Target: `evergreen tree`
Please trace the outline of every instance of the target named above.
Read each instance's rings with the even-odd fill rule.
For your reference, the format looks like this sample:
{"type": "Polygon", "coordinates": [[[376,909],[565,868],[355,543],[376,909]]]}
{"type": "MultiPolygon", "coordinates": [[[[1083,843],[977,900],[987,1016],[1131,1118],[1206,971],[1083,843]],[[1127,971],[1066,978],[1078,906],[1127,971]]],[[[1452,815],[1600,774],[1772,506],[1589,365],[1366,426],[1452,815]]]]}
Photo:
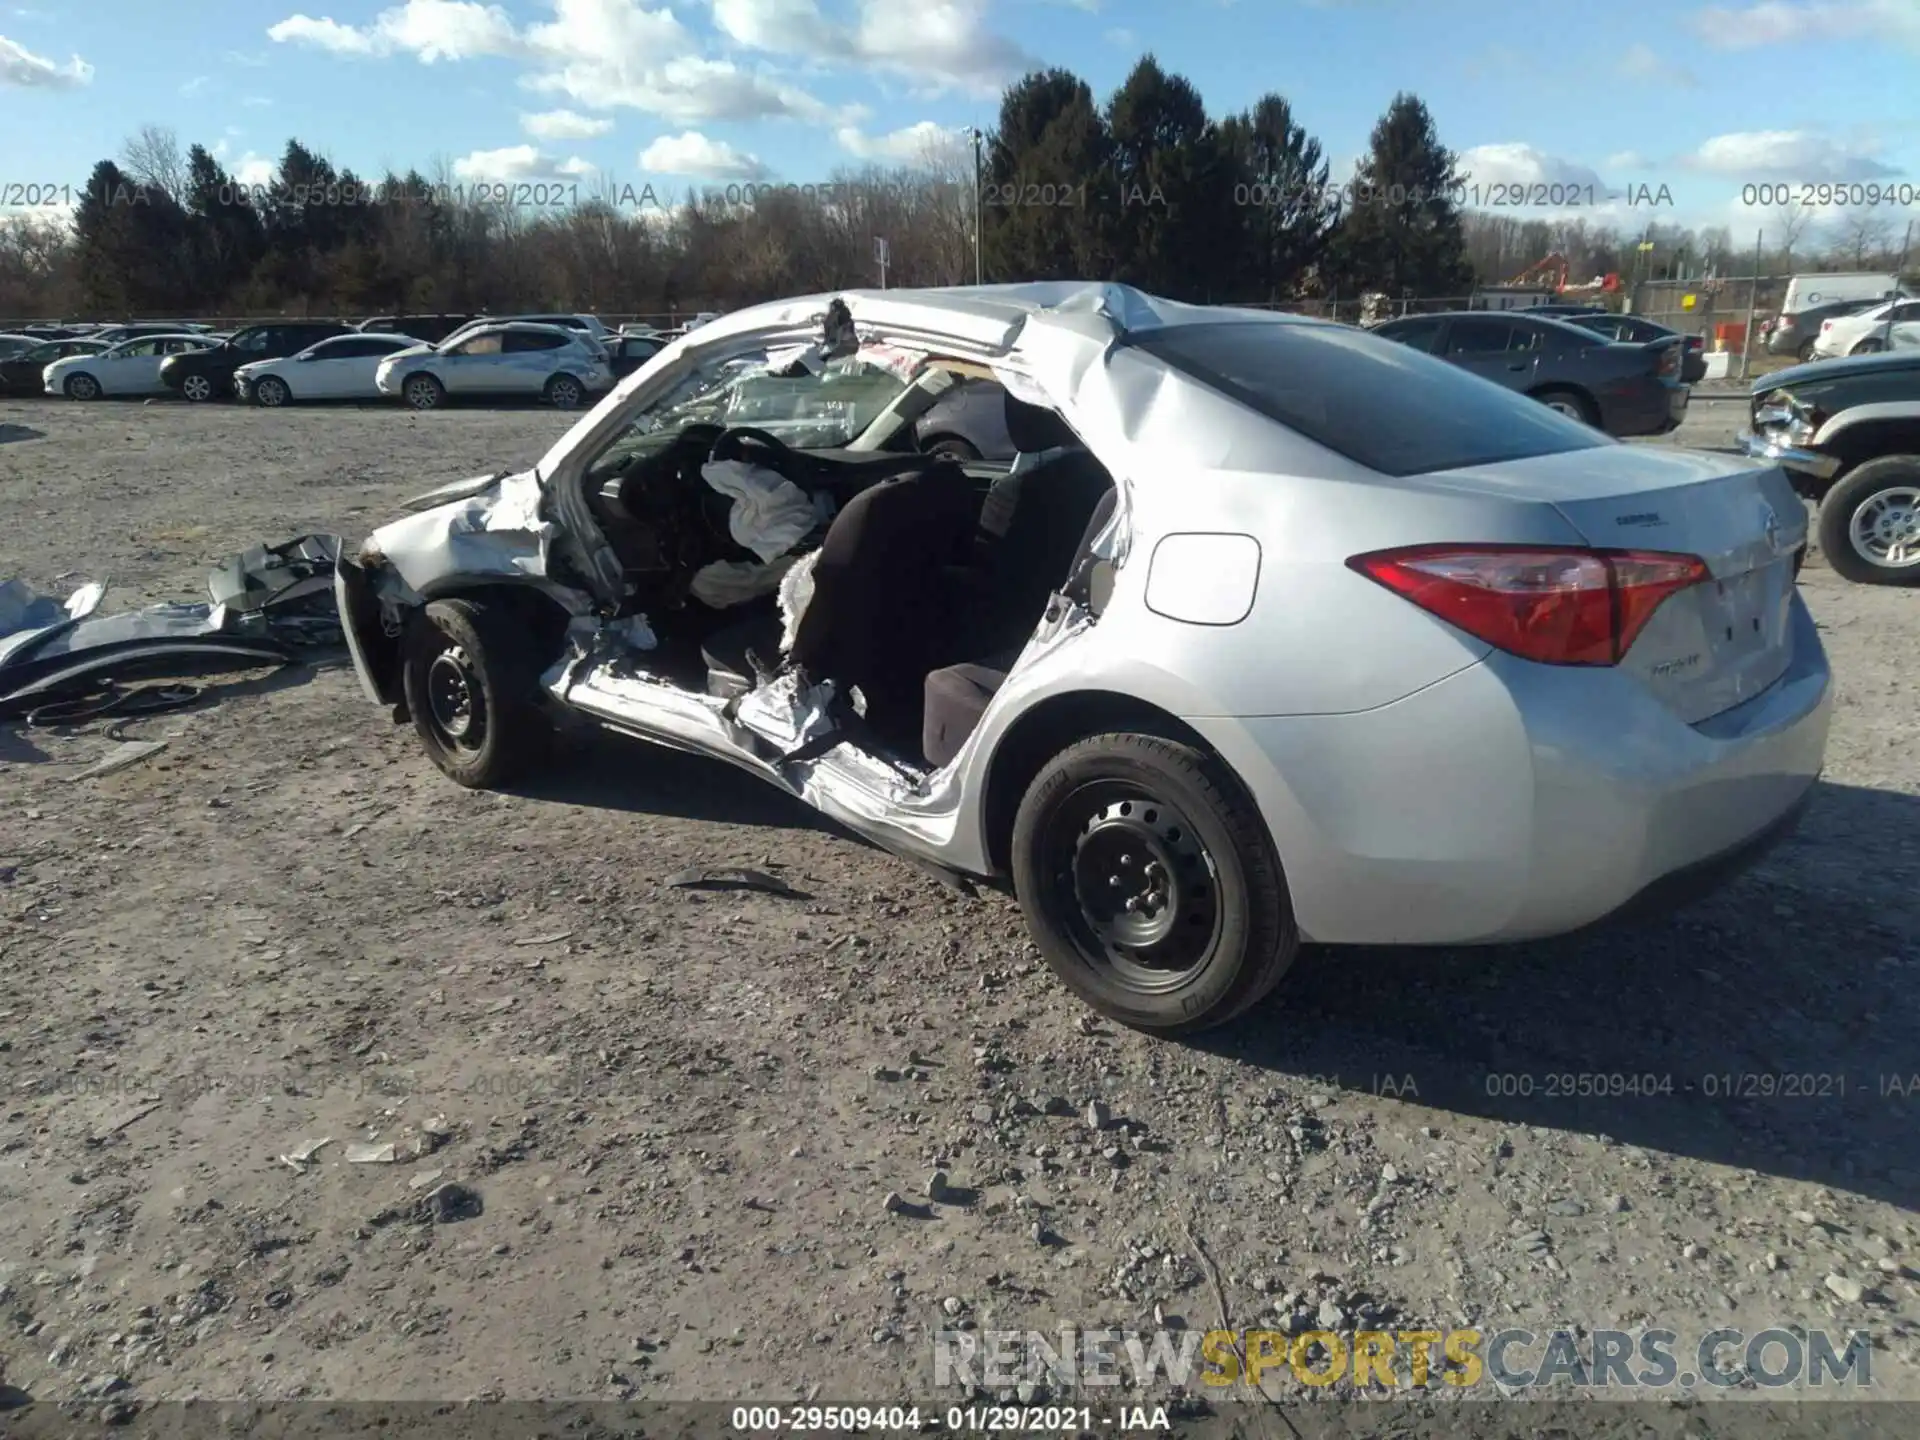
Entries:
{"type": "Polygon", "coordinates": [[[1106,193],[1109,147],[1105,127],[1087,84],[1069,71],[1056,69],[1030,74],[1011,86],[1003,97],[997,130],[989,141],[983,177],[982,240],[986,277],[989,281],[1036,280],[1104,276],[1107,266],[1093,221],[1106,193]]]}
{"type": "Polygon", "coordinates": [[[1240,211],[1236,240],[1240,249],[1237,298],[1259,301],[1281,301],[1298,294],[1326,253],[1342,214],[1339,197],[1329,185],[1329,166],[1319,142],[1294,120],[1289,103],[1277,94],[1267,94],[1253,108],[1222,123],[1222,135],[1234,181],[1234,200],[1240,211]]]}
{"type": "Polygon", "coordinates": [[[1463,296],[1473,283],[1461,215],[1457,156],[1440,144],[1432,115],[1416,96],[1398,93],[1372,133],[1369,153],[1356,165],[1353,202],[1338,232],[1337,245],[1343,288],[1378,290],[1393,296],[1463,296]]]}

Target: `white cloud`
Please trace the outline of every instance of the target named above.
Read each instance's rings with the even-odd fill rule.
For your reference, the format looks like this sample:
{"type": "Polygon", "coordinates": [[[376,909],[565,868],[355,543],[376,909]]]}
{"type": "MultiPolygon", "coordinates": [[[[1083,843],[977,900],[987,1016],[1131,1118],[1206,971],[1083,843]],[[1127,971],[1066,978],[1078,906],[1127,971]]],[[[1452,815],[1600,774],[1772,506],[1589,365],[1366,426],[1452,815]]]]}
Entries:
{"type": "Polygon", "coordinates": [[[231,170],[235,182],[243,186],[253,188],[269,187],[274,181],[277,171],[276,162],[248,151],[231,170]]]}
{"type": "Polygon", "coordinates": [[[924,163],[945,149],[956,149],[962,143],[955,129],[929,121],[920,122],[879,136],[869,136],[855,126],[843,126],[836,131],[836,138],[847,152],[863,160],[909,165],[924,163]]]}
{"type": "Polygon", "coordinates": [[[495,183],[584,178],[596,174],[596,166],[578,157],[563,159],[548,155],[532,145],[521,145],[486,151],[475,151],[453,162],[453,173],[461,180],[495,183]]]}
{"type": "Polygon", "coordinates": [[[19,44],[0,35],[0,86],[48,89],[70,89],[90,84],[94,74],[94,67],[76,55],[64,66],[30,51],[19,44]]]}
{"type": "MultiPolygon", "coordinates": [[[[423,62],[487,55],[514,58],[526,67],[519,83],[532,92],[562,97],[588,112],[634,107],[681,125],[785,117],[821,125],[850,123],[850,108],[831,106],[782,78],[706,52],[702,42],[661,0],[546,0],[552,18],[517,29],[503,8],[470,0],[404,0],[359,26],[298,14],[272,25],[266,33],[275,42],[311,46],[349,57],[411,56],[423,62]]],[[[895,0],[861,0],[853,25],[841,25],[824,15],[817,0],[713,0],[714,25],[722,42],[762,54],[801,58],[825,66],[855,65],[905,76],[925,90],[961,89],[987,96],[1035,62],[1015,44],[991,32],[985,24],[988,0],[925,0],[914,6],[895,0]]]]}
{"type": "Polygon", "coordinates": [[[1694,29],[1708,44],[1721,49],[1743,49],[1801,41],[1884,40],[1920,50],[1920,5],[1911,0],[1810,0],[1806,3],[1788,3],[1784,0],[1763,0],[1743,6],[1711,6],[1695,15],[1694,29]]]}
{"type": "Polygon", "coordinates": [[[1651,171],[1657,167],[1655,162],[1640,152],[1630,149],[1611,154],[1604,161],[1604,167],[1610,171],[1651,171]]]}
{"type": "Polygon", "coordinates": [[[1898,169],[1822,135],[1807,131],[1734,132],[1710,138],[1680,162],[1687,168],[1756,183],[1783,180],[1791,184],[1867,181],[1900,174],[1898,169]]]}
{"type": "Polygon", "coordinates": [[[924,0],[918,4],[904,4],[897,0],[864,0],[856,42],[860,58],[926,83],[933,89],[957,88],[990,97],[1021,73],[1037,67],[1037,62],[1015,43],[985,29],[985,0],[924,0]]]}
{"type": "Polygon", "coordinates": [[[1133,30],[1123,27],[1110,28],[1105,32],[1104,37],[1108,43],[1120,48],[1127,49],[1135,48],[1137,44],[1137,36],[1133,30]]]}
{"type": "Polygon", "coordinates": [[[1473,147],[1460,153],[1459,168],[1471,184],[1484,189],[1490,186],[1555,186],[1582,191],[1576,203],[1589,197],[1584,193],[1589,186],[1594,199],[1604,198],[1610,191],[1597,172],[1582,163],[1547,154],[1526,143],[1512,142],[1473,147]]]}
{"type": "Polygon", "coordinates": [[[536,139],[546,141],[587,139],[606,134],[614,128],[613,120],[588,117],[567,109],[538,113],[522,113],[519,118],[523,129],[536,139]]]}
{"type": "Polygon", "coordinates": [[[914,5],[895,0],[860,0],[858,18],[851,28],[834,23],[822,13],[817,0],[714,0],[715,25],[729,38],[743,46],[773,54],[803,57],[820,63],[864,65],[910,77],[932,91],[958,89],[989,96],[1036,63],[1021,47],[987,28],[987,0],[922,0],[914,5]]]}
{"type": "Polygon", "coordinates": [[[1659,85],[1694,88],[1700,84],[1698,78],[1687,68],[1661,54],[1646,42],[1635,42],[1621,55],[1616,68],[1623,77],[1659,85]]]}
{"type": "Polygon", "coordinates": [[[408,52],[423,63],[511,54],[520,48],[521,40],[508,14],[498,6],[476,3],[472,0],[406,0],[379,13],[370,25],[357,27],[299,13],[268,28],[267,36],[276,42],[309,45],[339,54],[377,56],[408,52]]]}
{"type": "Polygon", "coordinates": [[[715,25],[726,36],[744,46],[773,53],[826,56],[844,52],[849,39],[841,28],[825,19],[814,0],[712,0],[715,25]]]}
{"type": "Polygon", "coordinates": [[[327,18],[312,18],[300,13],[270,26],[266,33],[274,42],[312,46],[338,54],[357,54],[368,55],[379,53],[374,34],[327,18]]]}
{"type": "Polygon", "coordinates": [[[727,143],[713,140],[694,131],[688,131],[676,136],[664,136],[652,142],[639,154],[638,163],[643,170],[662,174],[710,179],[761,179],[769,173],[766,166],[755,156],[739,151],[727,143]]]}
{"type": "Polygon", "coordinates": [[[211,83],[211,77],[202,75],[193,77],[182,84],[179,88],[180,95],[187,98],[193,98],[203,93],[211,83]]]}
{"type": "Polygon", "coordinates": [[[247,68],[263,68],[268,62],[264,56],[253,55],[234,50],[224,52],[223,58],[227,63],[247,68]]]}
{"type": "Polygon", "coordinates": [[[241,102],[244,107],[260,109],[271,107],[273,102],[269,97],[253,95],[242,98],[241,102]]]}

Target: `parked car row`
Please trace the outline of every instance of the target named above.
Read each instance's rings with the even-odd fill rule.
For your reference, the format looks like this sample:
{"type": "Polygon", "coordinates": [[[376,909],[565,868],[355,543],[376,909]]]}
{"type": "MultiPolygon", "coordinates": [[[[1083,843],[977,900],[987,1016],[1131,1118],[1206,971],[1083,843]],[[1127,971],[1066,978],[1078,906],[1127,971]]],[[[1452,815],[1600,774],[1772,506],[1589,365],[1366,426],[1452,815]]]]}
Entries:
{"type": "Polygon", "coordinates": [[[450,398],[515,396],[541,399],[562,409],[576,408],[646,363],[670,342],[662,334],[611,332],[591,316],[544,316],[506,319],[468,318],[436,339],[384,329],[391,317],[378,317],[358,328],[334,321],[286,321],[257,325],[223,336],[205,332],[165,331],[110,342],[94,336],[48,339],[0,335],[0,393],[57,395],[76,400],[175,394],[194,404],[234,398],[270,407],[313,401],[372,401],[396,396],[415,409],[434,408],[450,398]]]}

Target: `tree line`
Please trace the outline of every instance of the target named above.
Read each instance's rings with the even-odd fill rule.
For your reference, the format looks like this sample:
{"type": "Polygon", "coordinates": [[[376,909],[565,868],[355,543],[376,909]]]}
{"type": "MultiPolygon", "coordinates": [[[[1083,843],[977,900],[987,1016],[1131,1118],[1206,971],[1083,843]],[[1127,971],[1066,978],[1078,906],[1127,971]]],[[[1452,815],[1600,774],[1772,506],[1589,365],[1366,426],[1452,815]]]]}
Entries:
{"type": "Polygon", "coordinates": [[[91,171],[69,223],[13,219],[0,228],[0,315],[95,317],[560,309],[639,315],[726,309],[777,297],[880,282],[876,239],[885,240],[885,282],[904,287],[998,281],[1084,277],[1119,280],[1179,300],[1283,305],[1363,296],[1464,297],[1476,286],[1513,280],[1549,254],[1563,258],[1569,278],[1750,273],[1754,267],[1895,268],[1905,257],[1884,216],[1856,216],[1817,254],[1806,214],[1774,216],[1775,247],[1763,257],[1727,230],[1655,225],[1635,229],[1473,209],[1478,194],[1417,95],[1395,95],[1350,175],[1335,175],[1324,148],[1277,93],[1229,116],[1210,116],[1195,85],[1145,56],[1104,103],[1070,70],[1029,73],[1006,90],[990,134],[935,142],[914,163],[839,171],[821,186],[721,186],[662,196],[603,175],[532,187],[477,187],[450,165],[367,178],[290,139],[266,185],[243,185],[210,150],[150,125],[91,171]],[[524,189],[543,191],[540,209],[519,203],[524,189]]]}

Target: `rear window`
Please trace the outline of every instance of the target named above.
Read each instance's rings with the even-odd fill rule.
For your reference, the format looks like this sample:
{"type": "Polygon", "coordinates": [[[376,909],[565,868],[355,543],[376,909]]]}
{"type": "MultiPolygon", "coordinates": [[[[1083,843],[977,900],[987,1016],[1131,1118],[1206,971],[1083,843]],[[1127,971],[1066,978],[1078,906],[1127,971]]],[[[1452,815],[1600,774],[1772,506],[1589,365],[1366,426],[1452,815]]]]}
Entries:
{"type": "Polygon", "coordinates": [[[1613,443],[1600,433],[1545,406],[1397,342],[1344,327],[1301,324],[1228,322],[1174,327],[1141,335],[1135,345],[1191,378],[1355,462],[1386,475],[1403,476],[1568,452],[1613,443]]]}

